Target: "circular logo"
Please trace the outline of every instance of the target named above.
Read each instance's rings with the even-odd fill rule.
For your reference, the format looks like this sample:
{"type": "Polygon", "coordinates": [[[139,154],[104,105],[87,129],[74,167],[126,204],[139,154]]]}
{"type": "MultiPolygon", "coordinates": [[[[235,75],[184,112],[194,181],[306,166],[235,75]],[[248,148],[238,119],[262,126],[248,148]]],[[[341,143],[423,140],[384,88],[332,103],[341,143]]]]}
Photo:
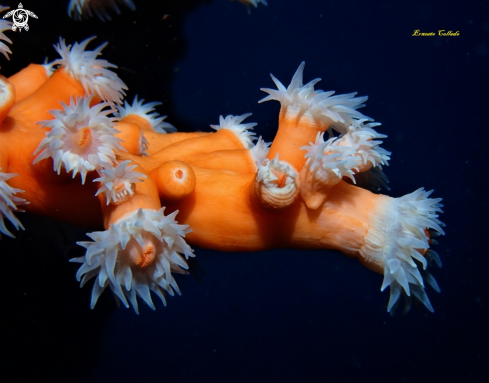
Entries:
{"type": "Polygon", "coordinates": [[[15,32],[18,28],[20,32],[24,28],[27,32],[29,29],[28,23],[29,16],[33,17],[37,19],[39,17],[32,12],[28,10],[24,9],[22,3],[19,3],[18,8],[7,13],[3,18],[12,17],[13,22],[12,29],[15,32]]]}

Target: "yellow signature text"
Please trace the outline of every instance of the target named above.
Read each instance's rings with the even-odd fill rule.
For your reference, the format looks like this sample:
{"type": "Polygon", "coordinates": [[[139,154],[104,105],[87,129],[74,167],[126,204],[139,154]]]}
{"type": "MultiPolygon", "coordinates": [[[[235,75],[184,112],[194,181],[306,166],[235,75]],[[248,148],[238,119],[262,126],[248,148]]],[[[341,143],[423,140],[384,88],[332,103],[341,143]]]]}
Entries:
{"type": "Polygon", "coordinates": [[[437,33],[433,32],[422,32],[418,29],[419,30],[414,30],[414,32],[412,36],[429,36],[427,37],[433,36],[437,36],[451,37],[460,36],[460,32],[458,31],[454,32],[450,30],[449,31],[443,30],[438,30],[438,32],[437,33]]]}

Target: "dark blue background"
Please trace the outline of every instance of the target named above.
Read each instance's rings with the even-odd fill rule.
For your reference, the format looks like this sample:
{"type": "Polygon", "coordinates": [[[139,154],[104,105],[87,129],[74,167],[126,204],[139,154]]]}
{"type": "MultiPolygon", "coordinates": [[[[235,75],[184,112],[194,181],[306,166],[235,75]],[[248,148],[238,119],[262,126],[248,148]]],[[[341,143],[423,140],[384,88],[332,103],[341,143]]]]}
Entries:
{"type": "Polygon", "coordinates": [[[243,5],[225,0],[205,1],[134,1],[138,9],[134,13],[122,6],[122,14],[105,23],[95,19],[78,23],[66,17],[66,2],[26,0],[23,5],[40,17],[29,21],[29,32],[5,32],[13,40],[11,61],[0,58],[1,73],[8,76],[31,63],[56,58],[52,45],[62,35],[70,44],[96,34],[98,43],[109,41],[103,57],[119,66],[118,74],[129,86],[128,98],[137,94],[149,101],[163,101],[158,110],[182,131],[202,130],[218,122],[219,115],[253,113],[249,120],[257,122],[256,132],[271,141],[277,126],[279,102],[256,103],[265,95],[259,87],[273,87],[270,71],[287,86],[301,61],[306,60],[305,82],[321,76],[318,88],[345,93],[355,91],[370,98],[362,112],[383,123],[377,130],[388,135],[383,146],[393,152],[391,163],[385,170],[391,181],[391,196],[398,197],[422,187],[435,190],[434,197],[444,197],[446,233],[437,249],[444,267],[433,272],[442,290],[441,295],[427,288],[435,313],[413,308],[409,314],[391,317],[386,311],[388,292],[379,292],[383,278],[337,252],[276,250],[267,252],[235,254],[196,249],[198,264],[193,265],[194,275],[176,279],[184,296],[168,299],[167,309],[158,304],[156,313],[143,306],[138,317],[130,310],[117,308],[110,293],[104,294],[93,312],[89,308],[91,286],[80,290],[74,276],[77,267],[66,260],[84,252],[73,243],[84,238],[86,230],[25,214],[19,215],[26,228],[15,240],[4,237],[0,244],[0,342],[2,375],[15,374],[15,381],[32,380],[96,382],[108,381],[189,382],[281,382],[304,381],[419,382],[441,380],[471,382],[486,381],[488,370],[488,217],[488,130],[489,5],[482,1],[368,1],[269,0],[269,7],[260,6],[248,15],[243,5]],[[427,32],[442,29],[461,32],[459,37],[412,37],[415,29],[427,32]]]}

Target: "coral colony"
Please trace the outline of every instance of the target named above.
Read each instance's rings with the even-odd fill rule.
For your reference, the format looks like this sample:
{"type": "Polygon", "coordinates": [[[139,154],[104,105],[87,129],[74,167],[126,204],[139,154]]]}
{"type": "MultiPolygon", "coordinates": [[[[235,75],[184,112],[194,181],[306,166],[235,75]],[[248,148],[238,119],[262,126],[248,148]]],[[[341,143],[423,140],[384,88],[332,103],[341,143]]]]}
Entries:
{"type": "MultiPolygon", "coordinates": [[[[153,110],[156,103],[145,104],[143,100],[123,101],[126,84],[110,69],[116,67],[100,57],[105,44],[93,50],[86,49],[91,39],[70,45],[61,39],[55,48],[61,57],[46,65],[32,64],[9,78],[0,77],[0,233],[13,237],[12,230],[23,229],[18,213],[23,210],[77,224],[106,230],[87,233],[91,240],[77,243],[86,249],[86,255],[70,260],[81,264],[76,276],[82,285],[93,282],[91,304],[92,309],[107,286],[124,305],[138,311],[138,297],[153,309],[152,292],[166,304],[166,297],[180,291],[172,274],[188,272],[187,260],[195,255],[191,246],[229,251],[257,251],[275,248],[333,249],[358,259],[365,267],[384,275],[382,289],[390,288],[388,311],[393,311],[404,294],[407,310],[414,298],[433,311],[425,291],[425,282],[439,292],[438,285],[427,269],[434,263],[441,266],[439,256],[430,248],[436,241],[432,238],[444,232],[438,217],[441,204],[422,188],[400,198],[371,193],[387,185],[381,166],[388,164],[390,153],[379,146],[385,136],[373,130],[378,124],[358,111],[367,98],[355,94],[335,95],[315,88],[319,78],[303,84],[304,62],[300,65],[287,88],[272,75],[277,89],[261,89],[268,94],[262,101],[277,100],[281,105],[278,130],[272,143],[266,143],[252,132],[255,123],[243,123],[251,114],[221,117],[213,132],[180,133],[153,110]]],[[[8,58],[10,40],[3,33],[12,23],[0,20],[0,51],[8,58]]],[[[73,12],[83,12],[82,2],[73,2],[73,12]]],[[[130,8],[132,1],[122,1],[130,8]]]]}

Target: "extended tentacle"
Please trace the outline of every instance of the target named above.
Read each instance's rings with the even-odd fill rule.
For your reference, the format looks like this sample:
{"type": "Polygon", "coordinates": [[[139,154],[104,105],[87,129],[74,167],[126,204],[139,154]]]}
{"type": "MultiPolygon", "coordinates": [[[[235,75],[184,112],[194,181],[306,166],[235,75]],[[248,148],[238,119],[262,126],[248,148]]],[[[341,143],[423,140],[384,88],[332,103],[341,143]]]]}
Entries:
{"type": "Polygon", "coordinates": [[[26,200],[16,196],[17,193],[23,193],[24,191],[20,189],[10,187],[7,182],[7,181],[13,177],[18,176],[18,174],[4,173],[0,166],[0,240],[2,233],[13,238],[15,237],[5,226],[4,218],[9,220],[16,230],[20,229],[24,230],[24,227],[15,215],[14,212],[22,212],[23,210],[18,209],[18,206],[28,204],[26,200]]]}
{"type": "MultiPolygon", "coordinates": [[[[11,44],[13,42],[2,32],[4,32],[11,29],[12,23],[12,22],[2,19],[0,19],[0,53],[4,55],[9,61],[10,59],[8,53],[12,54],[11,50],[10,49],[3,41],[7,42],[11,44]]],[[[10,9],[10,7],[0,6],[0,13],[6,10],[10,9]]]]}

